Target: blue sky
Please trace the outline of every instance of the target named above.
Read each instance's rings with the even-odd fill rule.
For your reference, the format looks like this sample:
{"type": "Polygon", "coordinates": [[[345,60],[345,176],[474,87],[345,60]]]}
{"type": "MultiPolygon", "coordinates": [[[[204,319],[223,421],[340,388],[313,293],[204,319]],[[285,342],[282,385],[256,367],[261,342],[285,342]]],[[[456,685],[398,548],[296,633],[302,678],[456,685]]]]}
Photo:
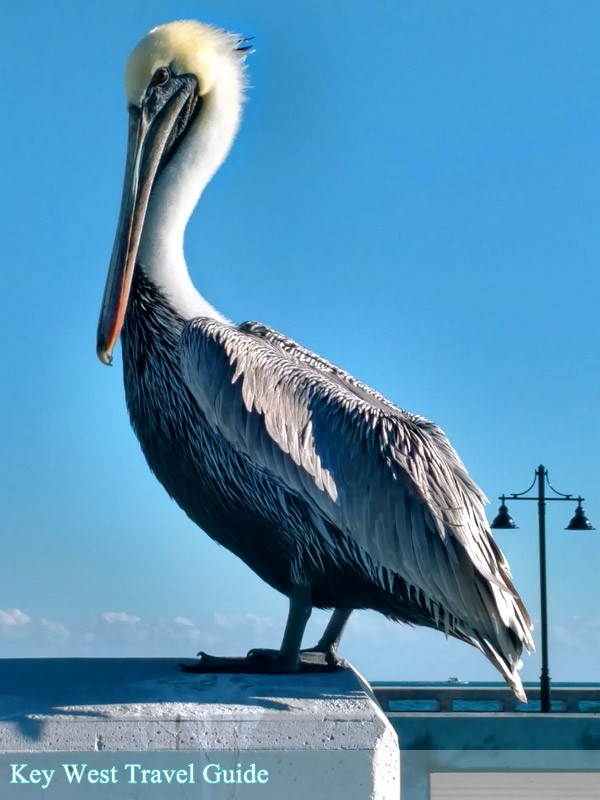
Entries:
{"type": "MultiPolygon", "coordinates": [[[[4,232],[0,495],[4,544],[0,570],[0,655],[191,655],[201,648],[222,653],[280,641],[287,603],[192,525],[150,475],[127,420],[119,354],[111,371],[95,358],[95,329],[119,205],[125,149],[126,117],[122,75],[127,54],[149,28],[171,19],[194,17],[255,37],[256,53],[249,58],[250,88],[241,132],[227,162],[207,190],[189,226],[185,250],[193,277],[206,298],[232,320],[261,319],[347,369],[404,407],[439,422],[497,511],[496,495],[525,489],[541,461],[558,490],[585,495],[588,515],[599,525],[598,229],[599,130],[598,2],[429,0],[319,2],[111,0],[102,4],[25,1],[4,10],[4,65],[12,74],[5,90],[3,182],[0,209],[4,232]]],[[[551,674],[559,680],[598,680],[600,534],[569,534],[562,530],[573,512],[566,503],[548,507],[551,674]]],[[[351,625],[342,652],[371,679],[496,679],[496,673],[478,653],[435,632],[406,630],[365,612],[351,625]]],[[[539,616],[535,504],[510,506],[521,529],[497,536],[534,618],[539,616]]],[[[526,659],[522,677],[533,681],[539,673],[539,655],[526,659]]],[[[317,639],[325,616],[319,611],[309,625],[310,638],[317,639]]]]}

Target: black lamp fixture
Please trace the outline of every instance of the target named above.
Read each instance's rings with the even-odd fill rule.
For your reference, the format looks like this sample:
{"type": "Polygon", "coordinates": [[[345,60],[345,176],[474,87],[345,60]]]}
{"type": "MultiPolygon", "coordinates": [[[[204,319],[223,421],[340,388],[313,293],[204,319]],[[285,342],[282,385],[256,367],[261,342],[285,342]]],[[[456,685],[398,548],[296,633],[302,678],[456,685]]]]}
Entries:
{"type": "MultiPolygon", "coordinates": [[[[530,487],[524,492],[511,494],[509,500],[532,500],[538,503],[540,570],[541,622],[541,636],[542,666],[540,678],[540,690],[541,710],[544,714],[551,710],[550,697],[550,678],[548,658],[546,562],[546,536],[545,525],[546,501],[564,501],[577,502],[576,512],[565,529],[572,531],[590,531],[595,529],[585,514],[582,504],[584,498],[558,492],[549,482],[548,473],[544,466],[540,465],[535,472],[534,480],[530,487]],[[537,495],[528,494],[537,482],[537,495]],[[553,495],[547,495],[546,486],[550,489],[553,495]]],[[[505,501],[506,497],[502,494],[500,510],[489,527],[493,529],[516,529],[517,525],[509,514],[505,501]]]]}
{"type": "Polygon", "coordinates": [[[518,527],[508,512],[508,509],[505,503],[505,496],[501,496],[502,503],[496,516],[490,526],[493,529],[517,529],[518,527]]]}
{"type": "Polygon", "coordinates": [[[583,498],[578,498],[578,504],[574,515],[564,530],[579,531],[584,531],[595,530],[588,518],[586,516],[583,508],[581,504],[583,498]]]}

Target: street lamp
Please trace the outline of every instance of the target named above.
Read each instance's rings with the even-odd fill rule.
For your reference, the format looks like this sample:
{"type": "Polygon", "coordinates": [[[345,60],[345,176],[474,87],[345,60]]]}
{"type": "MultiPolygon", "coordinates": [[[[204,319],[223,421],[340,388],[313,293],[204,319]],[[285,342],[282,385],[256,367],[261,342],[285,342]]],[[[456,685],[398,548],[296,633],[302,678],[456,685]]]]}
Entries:
{"type": "MultiPolygon", "coordinates": [[[[540,465],[535,472],[534,481],[528,489],[521,493],[514,493],[509,496],[509,500],[537,500],[538,505],[541,615],[542,664],[540,682],[541,712],[546,713],[550,711],[550,677],[548,659],[547,618],[546,557],[545,528],[545,501],[566,501],[577,502],[575,513],[565,530],[587,531],[594,529],[584,512],[582,505],[584,498],[560,493],[550,484],[547,471],[544,466],[540,465]],[[536,483],[538,488],[537,496],[527,496],[536,483]],[[545,490],[547,485],[551,490],[556,496],[547,496],[545,490]]],[[[502,494],[499,512],[491,524],[491,529],[516,529],[517,525],[509,514],[505,501],[507,496],[502,494]]]]}

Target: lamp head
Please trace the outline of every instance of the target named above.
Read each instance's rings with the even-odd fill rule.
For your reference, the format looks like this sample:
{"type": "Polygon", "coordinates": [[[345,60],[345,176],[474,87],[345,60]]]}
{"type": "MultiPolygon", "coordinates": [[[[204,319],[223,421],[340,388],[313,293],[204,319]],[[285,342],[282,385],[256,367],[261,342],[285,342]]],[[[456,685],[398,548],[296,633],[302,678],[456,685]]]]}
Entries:
{"type": "Polygon", "coordinates": [[[507,507],[503,501],[498,513],[492,522],[490,526],[493,529],[517,529],[518,527],[511,516],[509,515],[507,507]]]}
{"type": "Polygon", "coordinates": [[[564,530],[581,531],[587,531],[595,529],[585,514],[580,501],[577,507],[574,515],[564,530]]]}

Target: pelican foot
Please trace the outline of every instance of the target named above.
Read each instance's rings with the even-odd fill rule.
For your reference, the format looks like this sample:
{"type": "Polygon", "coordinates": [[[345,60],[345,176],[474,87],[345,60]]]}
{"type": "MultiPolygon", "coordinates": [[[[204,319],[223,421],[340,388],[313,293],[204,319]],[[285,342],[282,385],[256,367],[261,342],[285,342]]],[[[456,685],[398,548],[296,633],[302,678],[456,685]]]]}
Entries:
{"type": "Polygon", "coordinates": [[[301,650],[300,655],[301,659],[312,660],[316,663],[323,663],[333,667],[342,668],[348,665],[344,658],[338,657],[336,650],[332,648],[322,648],[317,645],[313,648],[301,650]]]}
{"type": "Polygon", "coordinates": [[[193,664],[179,664],[180,669],[186,673],[263,674],[284,674],[307,673],[334,672],[342,668],[346,662],[338,658],[335,664],[328,663],[323,653],[308,651],[302,651],[298,660],[291,662],[289,658],[285,658],[278,650],[265,650],[257,649],[250,651],[246,657],[222,657],[212,656],[200,651],[198,655],[200,660],[193,664]]]}

